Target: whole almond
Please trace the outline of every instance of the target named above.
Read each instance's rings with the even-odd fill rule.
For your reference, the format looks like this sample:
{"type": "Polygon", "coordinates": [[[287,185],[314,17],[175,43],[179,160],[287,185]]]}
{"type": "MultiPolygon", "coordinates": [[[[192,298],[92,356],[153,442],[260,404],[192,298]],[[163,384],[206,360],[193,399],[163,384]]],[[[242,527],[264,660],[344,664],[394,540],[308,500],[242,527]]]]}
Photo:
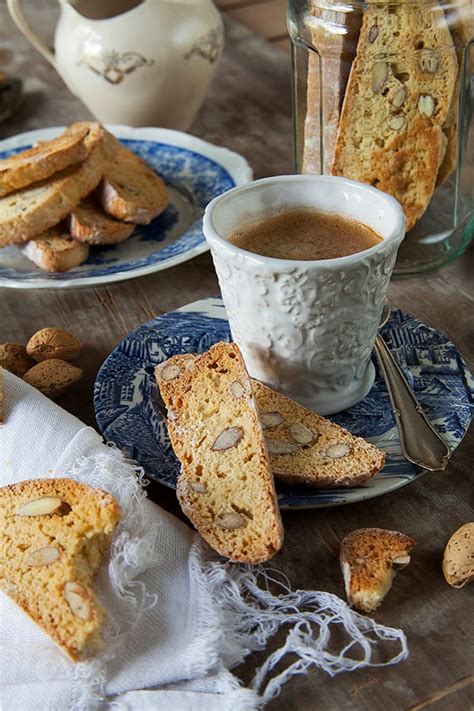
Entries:
{"type": "Polygon", "coordinates": [[[456,588],[463,587],[474,580],[474,522],[470,522],[465,524],[455,531],[448,541],[444,552],[442,566],[444,576],[449,585],[456,588]]]}
{"type": "Polygon", "coordinates": [[[31,337],[26,347],[27,352],[35,361],[40,362],[51,359],[60,359],[66,361],[74,360],[79,354],[84,344],[72,334],[64,329],[48,327],[40,330],[31,337]]]}
{"type": "Polygon", "coordinates": [[[19,377],[22,377],[36,362],[28,356],[26,349],[23,345],[14,343],[5,343],[0,345],[0,365],[10,372],[19,377]]]}
{"type": "Polygon", "coordinates": [[[372,66],[372,88],[375,93],[381,93],[387,79],[388,75],[388,65],[386,62],[382,62],[376,61],[372,66]]]}
{"type": "Polygon", "coordinates": [[[160,371],[160,375],[163,380],[168,381],[174,380],[176,378],[181,374],[181,369],[178,365],[174,364],[169,364],[160,371]]]}
{"type": "Polygon", "coordinates": [[[82,375],[82,370],[63,360],[57,359],[50,359],[38,363],[25,374],[23,379],[28,383],[39,390],[48,397],[53,398],[58,396],[70,386],[79,380],[82,375]]]}

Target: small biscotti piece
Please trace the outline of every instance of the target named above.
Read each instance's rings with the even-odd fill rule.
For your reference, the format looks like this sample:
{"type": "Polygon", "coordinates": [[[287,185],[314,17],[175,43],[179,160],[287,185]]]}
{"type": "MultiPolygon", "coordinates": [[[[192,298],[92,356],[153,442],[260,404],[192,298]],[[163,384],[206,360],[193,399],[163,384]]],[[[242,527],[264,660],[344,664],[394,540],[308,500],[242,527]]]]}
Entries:
{"type": "Polygon", "coordinates": [[[65,272],[81,264],[87,259],[89,252],[89,245],[74,240],[66,230],[59,227],[53,227],[45,232],[41,235],[28,241],[21,249],[24,255],[40,268],[49,272],[65,272]]]}
{"type": "Polygon", "coordinates": [[[44,141],[32,148],[0,161],[0,198],[14,191],[49,177],[55,173],[84,160],[88,154],[85,139],[91,129],[91,124],[87,122],[81,122],[68,127],[60,136],[49,141],[44,141]]]}
{"type": "Polygon", "coordinates": [[[71,235],[75,240],[92,245],[109,245],[119,243],[130,237],[135,228],[134,224],[124,222],[117,220],[105,213],[97,199],[93,195],[89,195],[80,202],[78,206],[73,209],[68,219],[68,224],[71,235]]]}
{"type": "Polygon", "coordinates": [[[168,204],[169,198],[163,180],[146,164],[144,160],[129,150],[109,133],[108,139],[110,158],[102,181],[98,190],[99,199],[105,212],[120,220],[137,224],[147,224],[164,210],[168,204]]]}
{"type": "Polygon", "coordinates": [[[324,488],[356,485],[368,480],[383,468],[385,460],[385,453],[361,438],[353,436],[346,430],[309,410],[292,400],[257,381],[252,381],[252,387],[256,399],[270,459],[271,470],[275,478],[290,484],[304,484],[310,486],[324,488]]]}
{"type": "Polygon", "coordinates": [[[222,342],[215,345],[207,352],[195,358],[178,357],[169,359],[156,368],[155,373],[162,397],[168,409],[168,432],[175,452],[182,465],[177,487],[178,498],[183,510],[212,548],[233,560],[254,563],[269,560],[280,548],[283,541],[283,530],[263,435],[252,393],[251,384],[237,345],[222,342]]]}
{"type": "Polygon", "coordinates": [[[92,124],[84,142],[88,155],[79,165],[70,166],[48,178],[0,199],[0,247],[10,244],[22,243],[39,235],[57,224],[68,215],[81,199],[95,189],[103,176],[107,157],[107,145],[105,139],[105,130],[98,124],[92,124]]]}
{"type": "Polygon", "coordinates": [[[462,588],[467,584],[474,580],[474,522],[463,524],[451,537],[446,546],[443,557],[443,573],[445,578],[449,585],[456,588],[462,588]]]}
{"type": "Polygon", "coordinates": [[[342,540],[340,550],[340,560],[348,602],[354,607],[362,611],[370,613],[377,609],[390,589],[396,573],[408,565],[410,561],[410,553],[415,544],[414,540],[400,532],[375,528],[365,528],[354,531],[342,540]]]}
{"type": "Polygon", "coordinates": [[[29,340],[26,346],[27,354],[36,362],[52,359],[61,359],[69,362],[77,358],[84,345],[79,339],[67,330],[55,327],[45,327],[34,333],[29,340]]]}
{"type": "Polygon", "coordinates": [[[31,480],[0,488],[0,589],[15,601],[30,618],[35,622],[76,662],[104,647],[100,633],[105,611],[97,601],[91,586],[91,581],[110,542],[115,528],[121,516],[120,508],[114,498],[108,493],[66,478],[31,480]]]}
{"type": "Polygon", "coordinates": [[[446,19],[439,3],[400,3],[396,6],[371,0],[364,15],[355,59],[352,66],[340,118],[332,173],[368,183],[394,196],[402,204],[407,222],[407,230],[411,229],[427,208],[435,187],[438,170],[444,158],[447,140],[442,130],[451,105],[457,72],[457,61],[446,19]]]}

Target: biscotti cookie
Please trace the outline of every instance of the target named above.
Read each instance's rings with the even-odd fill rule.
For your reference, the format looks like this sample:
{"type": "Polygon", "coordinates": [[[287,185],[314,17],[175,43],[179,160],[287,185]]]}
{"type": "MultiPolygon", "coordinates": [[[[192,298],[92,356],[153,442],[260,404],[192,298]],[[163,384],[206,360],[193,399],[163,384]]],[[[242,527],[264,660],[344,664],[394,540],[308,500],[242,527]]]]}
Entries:
{"type": "Polygon", "coordinates": [[[302,484],[314,487],[325,488],[356,485],[365,482],[376,474],[384,467],[385,453],[361,438],[351,435],[348,431],[307,409],[303,406],[257,381],[252,381],[252,387],[256,399],[270,459],[271,470],[275,478],[290,484],[302,484]]]}
{"type": "Polygon", "coordinates": [[[120,518],[120,509],[114,498],[108,493],[66,478],[31,480],[0,488],[0,508],[2,523],[0,530],[0,589],[5,593],[64,650],[74,662],[100,650],[103,645],[100,632],[105,612],[96,599],[90,584],[105,552],[109,547],[114,530],[120,518]]]}
{"type": "Polygon", "coordinates": [[[84,160],[88,154],[88,149],[84,140],[91,129],[91,125],[87,121],[71,125],[58,137],[49,141],[44,141],[32,148],[0,161],[0,198],[14,191],[49,177],[55,173],[84,160]]]}
{"type": "Polygon", "coordinates": [[[124,146],[109,133],[107,137],[109,150],[111,156],[102,181],[97,192],[99,199],[105,212],[120,220],[137,224],[148,224],[168,206],[169,198],[163,180],[147,165],[145,161],[124,146]]]}
{"type": "Polygon", "coordinates": [[[409,231],[426,210],[435,187],[438,170],[444,158],[446,139],[442,131],[451,104],[457,71],[457,62],[448,26],[439,3],[423,4],[401,3],[395,6],[370,2],[364,15],[355,61],[352,66],[340,119],[332,172],[370,184],[394,196],[403,206],[409,231]]]}
{"type": "Polygon", "coordinates": [[[80,265],[87,259],[89,252],[89,246],[73,239],[69,233],[64,229],[60,227],[53,227],[37,237],[28,241],[21,249],[22,253],[35,264],[42,269],[49,272],[63,272],[80,265]]]}
{"type": "Polygon", "coordinates": [[[135,228],[134,224],[124,222],[117,220],[104,212],[100,204],[94,195],[90,195],[85,198],[72,210],[67,222],[71,235],[75,240],[92,245],[108,245],[120,243],[130,237],[135,228]]]}
{"type": "Polygon", "coordinates": [[[107,160],[107,145],[105,141],[105,130],[98,124],[93,124],[84,140],[88,154],[87,158],[77,165],[71,166],[48,178],[0,199],[0,247],[5,245],[23,243],[41,234],[64,219],[77,204],[98,185],[103,175],[107,160]]]}
{"type": "Polygon", "coordinates": [[[370,613],[377,609],[390,589],[396,573],[410,563],[410,553],[415,544],[414,540],[402,533],[378,528],[365,528],[354,531],[343,539],[340,549],[340,561],[344,578],[347,599],[352,606],[362,611],[370,613]]]}
{"type": "Polygon", "coordinates": [[[256,563],[268,560],[280,549],[283,541],[283,530],[263,435],[252,393],[251,384],[237,344],[220,342],[207,352],[195,358],[171,358],[156,368],[155,373],[162,397],[168,409],[168,431],[173,448],[182,465],[177,487],[177,495],[183,510],[212,548],[233,560],[256,563]]]}
{"type": "Polygon", "coordinates": [[[355,52],[362,19],[360,8],[353,5],[350,12],[339,12],[328,3],[324,8],[313,6],[311,10],[311,16],[308,20],[311,24],[310,32],[312,45],[317,51],[308,52],[307,102],[304,126],[304,138],[302,168],[303,173],[330,174],[334,156],[334,151],[341,108],[352,62],[355,52]],[[344,26],[344,33],[336,34],[333,29],[339,25],[344,26]]]}

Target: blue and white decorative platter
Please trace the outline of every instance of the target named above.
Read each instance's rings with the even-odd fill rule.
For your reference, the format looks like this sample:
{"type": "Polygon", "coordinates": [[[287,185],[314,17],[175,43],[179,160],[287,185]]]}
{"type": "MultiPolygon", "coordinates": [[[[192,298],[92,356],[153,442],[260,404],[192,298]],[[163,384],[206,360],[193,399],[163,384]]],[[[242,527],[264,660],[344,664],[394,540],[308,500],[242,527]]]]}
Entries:
{"type": "MultiPolygon", "coordinates": [[[[228,149],[213,145],[188,134],[168,129],[117,126],[108,128],[129,148],[145,159],[165,181],[170,197],[170,203],[166,210],[148,225],[137,227],[131,238],[119,244],[92,248],[88,260],[81,265],[64,273],[47,273],[38,268],[24,256],[16,246],[0,248],[0,286],[20,288],[60,288],[102,284],[137,277],[171,267],[192,258],[208,249],[201,227],[202,217],[205,207],[213,197],[235,186],[252,180],[252,171],[244,158],[228,149]]],[[[64,126],[27,132],[0,142],[0,158],[5,158],[27,148],[39,140],[49,140],[63,132],[64,126]]]]}
{"type": "MultiPolygon", "coordinates": [[[[205,351],[216,341],[231,339],[222,299],[208,298],[155,318],[130,333],[107,358],[97,375],[94,391],[94,403],[97,422],[107,441],[112,442],[141,464],[149,477],[175,489],[179,465],[169,442],[165,421],[156,403],[157,390],[154,378],[154,367],[167,358],[180,353],[197,353],[205,351]]],[[[433,424],[453,450],[460,442],[470,423],[474,408],[474,381],[456,347],[444,336],[413,317],[398,310],[392,310],[390,319],[381,332],[404,371],[410,384],[433,424]]],[[[366,484],[352,487],[326,490],[284,485],[276,482],[280,508],[312,508],[345,504],[375,497],[394,490],[416,479],[424,472],[403,458],[385,383],[377,371],[375,383],[367,397],[351,409],[332,416],[332,420],[383,449],[388,454],[384,470],[366,484]]]]}

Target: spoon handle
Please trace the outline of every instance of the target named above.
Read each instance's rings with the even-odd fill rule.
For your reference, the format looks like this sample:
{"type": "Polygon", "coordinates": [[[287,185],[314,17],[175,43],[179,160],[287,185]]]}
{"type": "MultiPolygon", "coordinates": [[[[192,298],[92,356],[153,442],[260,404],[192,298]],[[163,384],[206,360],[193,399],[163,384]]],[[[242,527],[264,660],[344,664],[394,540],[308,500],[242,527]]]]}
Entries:
{"type": "Polygon", "coordinates": [[[444,440],[434,429],[425,414],[421,406],[409,386],[402,371],[396,362],[382,337],[377,334],[375,344],[375,350],[379,366],[386,383],[400,437],[401,448],[404,455],[411,462],[425,469],[432,471],[444,470],[448,462],[451,452],[449,447],[444,440]]]}

